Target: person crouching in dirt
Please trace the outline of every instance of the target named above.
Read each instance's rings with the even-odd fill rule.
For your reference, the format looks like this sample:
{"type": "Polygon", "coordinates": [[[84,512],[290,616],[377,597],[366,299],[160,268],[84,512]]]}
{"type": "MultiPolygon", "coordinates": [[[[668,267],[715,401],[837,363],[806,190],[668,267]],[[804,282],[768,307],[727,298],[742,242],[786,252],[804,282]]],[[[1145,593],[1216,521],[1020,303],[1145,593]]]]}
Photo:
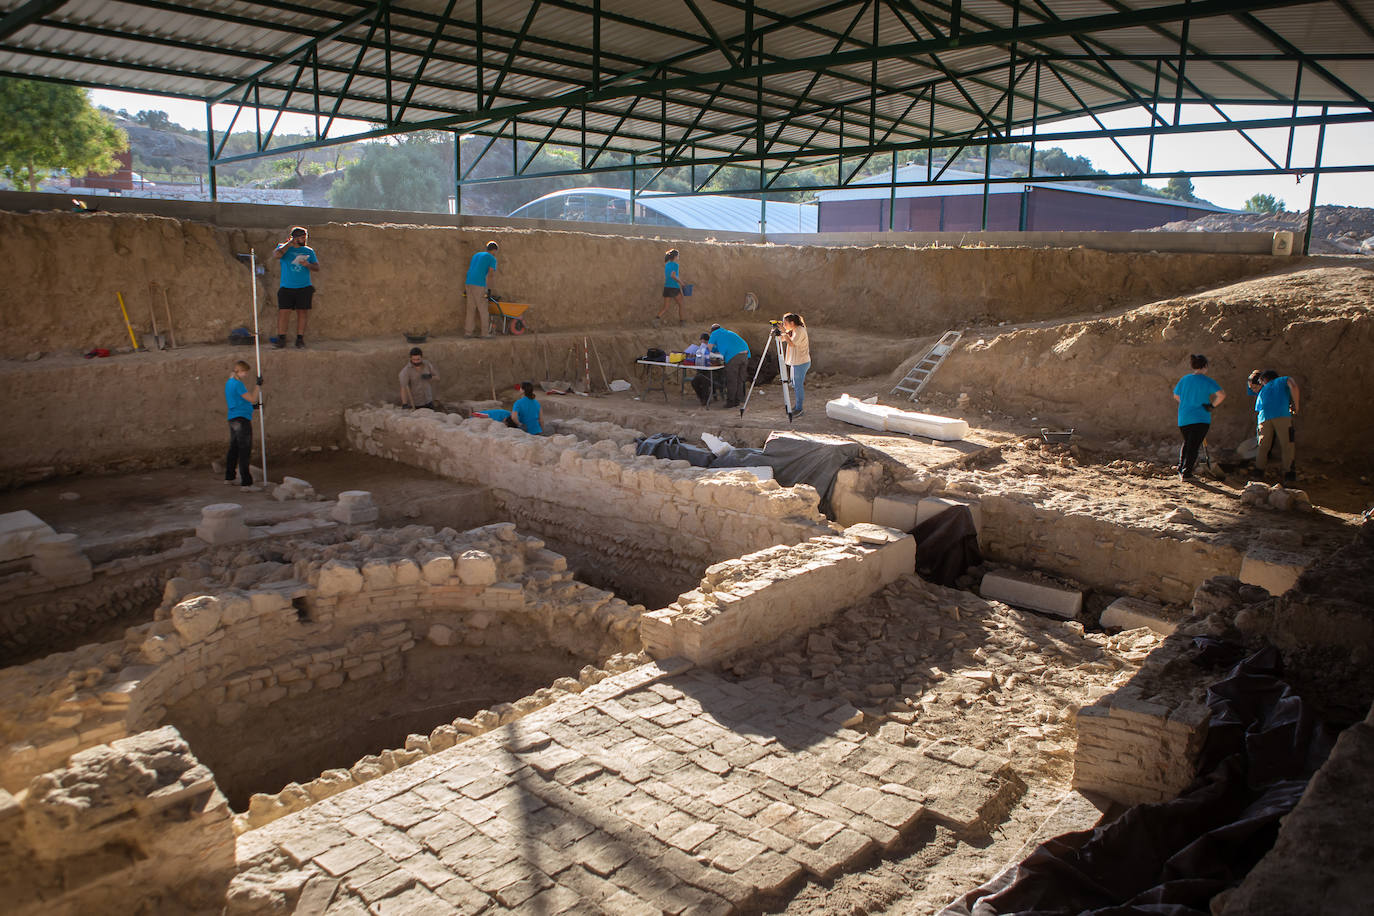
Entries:
{"type": "Polygon", "coordinates": [[[439,379],[437,369],[423,355],[421,348],[415,347],[410,350],[408,362],[399,373],[401,407],[409,408],[434,408],[434,402],[432,381],[439,379]]]}
{"type": "Polygon", "coordinates": [[[1263,479],[1270,451],[1277,438],[1281,455],[1281,474],[1285,482],[1296,482],[1295,457],[1295,440],[1292,418],[1299,410],[1299,389],[1291,377],[1281,376],[1274,370],[1253,370],[1246,382],[1251,396],[1256,399],[1258,448],[1254,472],[1257,477],[1263,479]]]}
{"type": "Polygon", "coordinates": [[[1225,392],[1219,384],[1205,373],[1208,361],[1205,355],[1193,353],[1190,357],[1191,373],[1182,377],[1173,389],[1173,396],[1177,404],[1177,424],[1184,441],[1180,449],[1177,471],[1181,480],[1192,479],[1201,446],[1209,430],[1212,410],[1225,399],[1225,392]]]}
{"type": "Polygon", "coordinates": [[[260,400],[262,379],[258,378],[250,392],[247,384],[251,377],[251,368],[247,362],[240,360],[235,362],[232,374],[226,381],[224,391],[230,435],[230,440],[225,462],[225,484],[234,484],[237,466],[241,487],[251,487],[254,483],[250,471],[252,436],[252,415],[260,400]]]}
{"type": "Polygon", "coordinates": [[[523,396],[516,401],[511,410],[518,425],[531,435],[541,435],[543,431],[540,420],[541,414],[541,406],[536,398],[532,382],[525,381],[521,383],[523,396]]]}

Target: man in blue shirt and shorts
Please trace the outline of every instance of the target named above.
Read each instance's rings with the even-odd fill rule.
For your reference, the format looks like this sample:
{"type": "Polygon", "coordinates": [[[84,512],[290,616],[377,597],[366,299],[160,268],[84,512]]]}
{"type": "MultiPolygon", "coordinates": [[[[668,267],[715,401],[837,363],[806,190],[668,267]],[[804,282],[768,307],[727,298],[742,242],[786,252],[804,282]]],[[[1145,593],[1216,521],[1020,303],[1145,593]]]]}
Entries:
{"type": "Polygon", "coordinates": [[[304,336],[312,303],[314,290],[312,276],[320,267],[316,252],[307,245],[308,235],[306,228],[298,226],[290,228],[290,238],[277,246],[272,256],[280,262],[281,277],[278,292],[278,334],[272,344],[278,348],[284,348],[290,312],[295,311],[297,331],[294,345],[298,348],[305,348],[304,336]]]}
{"type": "Polygon", "coordinates": [[[488,313],[487,300],[491,276],[496,272],[498,244],[494,240],[487,243],[484,250],[475,253],[471,259],[466,276],[466,304],[464,322],[465,337],[485,337],[488,325],[487,317],[488,313]]]}

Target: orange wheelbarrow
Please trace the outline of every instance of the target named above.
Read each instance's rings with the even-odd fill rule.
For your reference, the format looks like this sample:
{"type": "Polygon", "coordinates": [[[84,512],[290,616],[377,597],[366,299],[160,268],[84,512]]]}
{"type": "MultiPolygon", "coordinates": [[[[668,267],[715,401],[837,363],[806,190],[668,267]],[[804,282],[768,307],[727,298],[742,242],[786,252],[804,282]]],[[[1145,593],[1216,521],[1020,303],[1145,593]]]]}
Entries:
{"type": "Polygon", "coordinates": [[[530,306],[526,304],[520,304],[502,301],[493,294],[488,293],[489,334],[521,335],[529,328],[522,316],[530,306]]]}

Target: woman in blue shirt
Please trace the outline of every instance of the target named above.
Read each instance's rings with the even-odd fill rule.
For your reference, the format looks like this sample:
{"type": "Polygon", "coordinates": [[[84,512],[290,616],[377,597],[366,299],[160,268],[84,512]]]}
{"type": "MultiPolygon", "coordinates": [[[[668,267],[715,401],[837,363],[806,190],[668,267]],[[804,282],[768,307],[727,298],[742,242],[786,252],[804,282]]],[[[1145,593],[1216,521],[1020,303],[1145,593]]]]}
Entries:
{"type": "Polygon", "coordinates": [[[1178,405],[1177,422],[1183,441],[1179,455],[1178,472],[1181,480],[1192,479],[1200,448],[1208,432],[1213,408],[1221,404],[1226,394],[1219,384],[1204,373],[1209,361],[1204,355],[1195,354],[1190,356],[1191,373],[1182,377],[1173,389],[1173,396],[1178,405]]]}
{"type": "Polygon", "coordinates": [[[540,420],[541,406],[536,399],[532,382],[526,381],[521,383],[523,397],[517,400],[513,406],[513,412],[518,423],[526,432],[532,435],[539,435],[543,432],[540,420]]]}
{"type": "Polygon", "coordinates": [[[253,483],[250,468],[252,437],[252,420],[253,411],[260,399],[260,386],[255,384],[250,392],[248,381],[251,377],[251,368],[247,362],[240,360],[234,364],[233,374],[226,380],[224,390],[230,434],[230,442],[225,461],[225,484],[233,484],[237,468],[242,487],[251,487],[253,483]]]}
{"type": "Polygon", "coordinates": [[[663,316],[668,312],[674,301],[676,301],[680,326],[685,324],[682,311],[683,287],[691,282],[681,277],[678,261],[679,251],[675,248],[665,252],[663,295],[664,301],[663,307],[653,321],[653,327],[660,327],[663,316]]]}

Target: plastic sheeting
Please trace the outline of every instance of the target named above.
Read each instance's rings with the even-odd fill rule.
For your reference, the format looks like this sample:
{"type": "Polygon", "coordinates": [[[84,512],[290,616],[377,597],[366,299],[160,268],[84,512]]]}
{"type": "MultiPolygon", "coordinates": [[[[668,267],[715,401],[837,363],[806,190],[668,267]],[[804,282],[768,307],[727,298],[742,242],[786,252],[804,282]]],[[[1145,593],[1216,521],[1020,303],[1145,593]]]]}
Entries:
{"type": "Polygon", "coordinates": [[[979,565],[983,559],[978,543],[976,527],[971,510],[965,505],[956,505],[937,514],[918,525],[912,533],[917,544],[916,571],[923,578],[945,586],[953,586],[958,578],[971,566],[979,565]]]}
{"type": "MultiPolygon", "coordinates": [[[[1297,804],[1308,782],[1330,753],[1333,737],[1281,678],[1281,659],[1270,646],[1235,665],[1226,677],[1209,688],[1207,702],[1213,714],[1197,772],[1203,774],[1173,802],[1131,807],[1121,817],[1097,829],[1063,835],[1041,845],[1012,871],[965,895],[943,911],[940,916],[1046,916],[1069,913],[1102,916],[1208,916],[1212,897],[1237,885],[1273,844],[1282,818],[1297,804]]],[[[1238,647],[1200,638],[1198,663],[1233,661],[1238,647]]]]}
{"type": "Polygon", "coordinates": [[[687,460],[695,466],[717,469],[768,466],[772,468],[774,477],[782,487],[809,483],[820,494],[820,509],[828,516],[833,516],[830,500],[838,470],[858,457],[861,448],[858,443],[816,439],[794,435],[776,435],[770,438],[763,449],[735,448],[718,457],[707,449],[682,442],[678,436],[660,433],[637,440],[636,454],[661,458],[687,460]]]}

